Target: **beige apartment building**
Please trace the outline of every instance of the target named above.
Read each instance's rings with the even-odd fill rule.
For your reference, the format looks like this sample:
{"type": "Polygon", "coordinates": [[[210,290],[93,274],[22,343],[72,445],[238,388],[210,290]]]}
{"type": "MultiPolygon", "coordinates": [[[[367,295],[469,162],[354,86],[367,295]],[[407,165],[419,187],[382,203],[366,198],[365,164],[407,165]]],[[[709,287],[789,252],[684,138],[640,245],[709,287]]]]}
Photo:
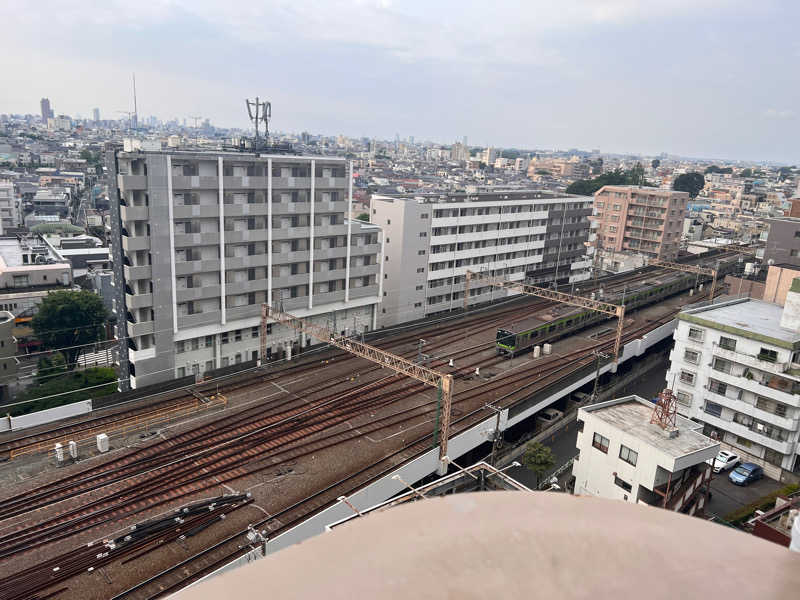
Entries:
{"type": "Polygon", "coordinates": [[[690,197],[688,193],[665,189],[634,186],[604,186],[595,193],[594,202],[595,213],[593,218],[597,224],[598,248],[606,251],[639,253],[650,257],[671,260],[677,257],[687,205],[690,197]]]}

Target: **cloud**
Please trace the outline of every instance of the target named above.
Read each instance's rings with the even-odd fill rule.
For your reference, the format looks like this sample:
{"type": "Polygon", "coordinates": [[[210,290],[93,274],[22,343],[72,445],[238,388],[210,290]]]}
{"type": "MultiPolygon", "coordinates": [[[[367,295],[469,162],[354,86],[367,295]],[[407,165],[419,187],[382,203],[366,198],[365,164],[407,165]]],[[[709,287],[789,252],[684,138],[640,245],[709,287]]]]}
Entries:
{"type": "Polygon", "coordinates": [[[796,118],[796,111],[789,109],[783,109],[781,110],[773,108],[767,108],[762,114],[763,117],[767,119],[782,120],[790,120],[796,118]]]}

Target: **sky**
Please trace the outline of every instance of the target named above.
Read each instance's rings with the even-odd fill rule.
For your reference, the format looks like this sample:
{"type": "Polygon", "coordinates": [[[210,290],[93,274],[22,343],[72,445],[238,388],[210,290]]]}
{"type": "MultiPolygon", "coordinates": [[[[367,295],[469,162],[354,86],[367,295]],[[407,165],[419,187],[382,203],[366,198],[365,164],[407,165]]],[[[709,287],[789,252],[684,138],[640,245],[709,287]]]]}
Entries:
{"type": "Polygon", "coordinates": [[[800,2],[790,0],[546,0],[495,1],[449,0],[252,0],[219,2],[210,0],[2,0],[0,18],[4,24],[0,57],[0,113],[39,113],[39,98],[49,97],[56,113],[87,116],[98,106],[103,118],[119,118],[123,110],[132,110],[131,73],[136,72],[139,115],[165,119],[201,116],[222,127],[248,127],[244,98],[257,96],[271,100],[274,130],[389,139],[399,136],[449,143],[467,136],[470,144],[526,148],[598,148],[605,152],[656,154],[662,152],[697,157],[774,161],[800,165],[800,2]]]}

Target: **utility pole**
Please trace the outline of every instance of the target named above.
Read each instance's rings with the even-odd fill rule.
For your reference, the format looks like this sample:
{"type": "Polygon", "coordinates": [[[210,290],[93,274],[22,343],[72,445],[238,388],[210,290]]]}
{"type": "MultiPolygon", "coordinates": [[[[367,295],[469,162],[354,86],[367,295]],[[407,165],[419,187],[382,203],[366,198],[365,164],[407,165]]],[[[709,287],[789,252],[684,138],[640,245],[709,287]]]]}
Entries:
{"type": "Polygon", "coordinates": [[[597,402],[598,390],[598,385],[600,373],[600,364],[601,358],[606,358],[610,357],[606,354],[596,350],[592,352],[596,357],[596,371],[593,390],[590,403],[593,404],[597,402]]]}

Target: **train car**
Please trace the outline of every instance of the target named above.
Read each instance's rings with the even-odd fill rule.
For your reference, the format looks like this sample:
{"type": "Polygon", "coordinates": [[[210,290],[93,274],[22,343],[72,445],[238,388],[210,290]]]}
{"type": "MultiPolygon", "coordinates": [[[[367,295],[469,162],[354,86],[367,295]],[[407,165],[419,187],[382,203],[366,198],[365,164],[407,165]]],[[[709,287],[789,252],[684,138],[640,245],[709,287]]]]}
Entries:
{"type": "MultiPolygon", "coordinates": [[[[547,323],[534,318],[513,323],[507,327],[498,329],[496,335],[496,351],[498,355],[507,355],[512,356],[529,350],[536,345],[551,342],[608,319],[606,314],[584,309],[577,308],[547,323]]],[[[677,271],[660,277],[658,284],[642,286],[629,290],[621,291],[610,294],[606,293],[599,299],[612,304],[624,303],[627,311],[645,306],[692,288],[696,282],[696,276],[677,271]]]]}

